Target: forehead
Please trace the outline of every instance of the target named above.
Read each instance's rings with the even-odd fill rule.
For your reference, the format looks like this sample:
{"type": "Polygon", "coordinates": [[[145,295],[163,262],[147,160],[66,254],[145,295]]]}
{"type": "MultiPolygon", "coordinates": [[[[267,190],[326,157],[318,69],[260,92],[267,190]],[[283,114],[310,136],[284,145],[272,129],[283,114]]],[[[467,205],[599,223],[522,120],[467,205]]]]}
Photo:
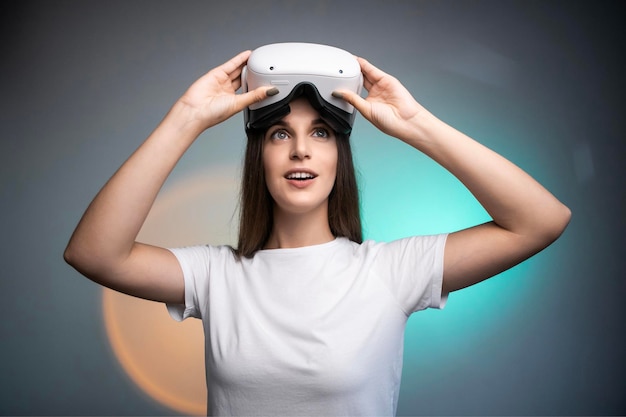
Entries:
{"type": "Polygon", "coordinates": [[[297,121],[308,121],[316,120],[320,119],[320,115],[318,111],[313,108],[313,107],[307,99],[303,97],[301,97],[294,100],[289,103],[290,113],[284,116],[282,120],[286,122],[297,121]]]}

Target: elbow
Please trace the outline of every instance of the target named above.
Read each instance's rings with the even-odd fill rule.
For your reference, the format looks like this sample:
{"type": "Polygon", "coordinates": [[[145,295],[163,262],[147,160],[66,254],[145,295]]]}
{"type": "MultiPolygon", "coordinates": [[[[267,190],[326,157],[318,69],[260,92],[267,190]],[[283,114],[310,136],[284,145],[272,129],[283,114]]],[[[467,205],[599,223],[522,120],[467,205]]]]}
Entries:
{"type": "Polygon", "coordinates": [[[80,271],[81,269],[80,265],[85,262],[82,260],[81,262],[81,256],[79,248],[74,244],[70,240],[70,242],[65,249],[63,253],[63,258],[66,263],[71,266],[75,269],[80,271]]]}
{"type": "Polygon", "coordinates": [[[99,257],[93,256],[94,252],[87,249],[84,245],[80,245],[75,242],[70,241],[63,253],[63,258],[65,262],[86,277],[90,278],[98,272],[101,268],[99,257]]]}
{"type": "Polygon", "coordinates": [[[544,208],[541,212],[537,212],[526,226],[527,227],[516,234],[525,241],[529,249],[534,253],[541,251],[549,246],[557,240],[564,232],[570,222],[572,214],[570,209],[564,204],[559,202],[548,209],[544,208]]]}
{"type": "Polygon", "coordinates": [[[71,266],[74,266],[75,259],[76,255],[75,254],[75,250],[73,246],[70,242],[66,247],[63,253],[63,258],[65,262],[71,266]]]}
{"type": "Polygon", "coordinates": [[[63,253],[63,258],[66,263],[71,266],[75,268],[76,268],[79,262],[77,252],[72,246],[68,245],[65,249],[63,253]]]}
{"type": "Polygon", "coordinates": [[[105,282],[109,277],[116,274],[122,266],[123,261],[121,257],[112,253],[101,246],[95,246],[87,242],[79,240],[71,239],[63,253],[63,257],[64,261],[82,275],[87,278],[99,284],[106,285],[105,282]]]}
{"type": "Polygon", "coordinates": [[[557,233],[555,239],[559,237],[564,231],[567,227],[571,220],[572,214],[570,208],[563,204],[561,204],[560,211],[557,222],[557,233]]]}
{"type": "Polygon", "coordinates": [[[554,210],[549,218],[549,222],[547,222],[544,231],[545,246],[549,245],[558,239],[564,232],[570,222],[572,216],[572,212],[566,205],[559,203],[558,207],[554,210]]]}

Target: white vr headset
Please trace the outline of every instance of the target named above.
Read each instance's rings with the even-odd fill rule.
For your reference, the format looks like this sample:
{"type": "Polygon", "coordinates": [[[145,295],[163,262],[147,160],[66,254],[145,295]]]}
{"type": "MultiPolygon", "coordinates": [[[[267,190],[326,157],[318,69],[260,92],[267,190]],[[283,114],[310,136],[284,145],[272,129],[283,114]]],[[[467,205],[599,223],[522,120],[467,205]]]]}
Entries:
{"type": "Polygon", "coordinates": [[[252,52],[241,74],[243,92],[251,91],[261,86],[272,86],[278,89],[280,93],[253,104],[244,110],[245,129],[250,131],[267,129],[290,112],[289,102],[298,97],[305,96],[320,115],[336,132],[350,134],[356,114],[354,107],[345,101],[332,96],[332,92],[339,89],[345,89],[360,94],[362,86],[362,76],[359,63],[353,55],[339,48],[324,45],[307,43],[278,43],[259,47],[252,52]]]}

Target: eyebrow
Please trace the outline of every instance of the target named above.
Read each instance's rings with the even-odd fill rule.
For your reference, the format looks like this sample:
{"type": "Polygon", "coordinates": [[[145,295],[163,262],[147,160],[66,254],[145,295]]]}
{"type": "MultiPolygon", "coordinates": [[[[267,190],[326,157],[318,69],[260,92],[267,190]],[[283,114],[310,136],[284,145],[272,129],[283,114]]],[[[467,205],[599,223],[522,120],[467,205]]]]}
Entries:
{"type": "MultiPolygon", "coordinates": [[[[330,125],[325,121],[321,118],[316,118],[318,119],[314,119],[311,123],[311,126],[319,125],[323,125],[330,128],[330,125]]],[[[283,120],[280,120],[270,126],[272,127],[276,126],[283,127],[291,127],[291,124],[283,120]]]]}

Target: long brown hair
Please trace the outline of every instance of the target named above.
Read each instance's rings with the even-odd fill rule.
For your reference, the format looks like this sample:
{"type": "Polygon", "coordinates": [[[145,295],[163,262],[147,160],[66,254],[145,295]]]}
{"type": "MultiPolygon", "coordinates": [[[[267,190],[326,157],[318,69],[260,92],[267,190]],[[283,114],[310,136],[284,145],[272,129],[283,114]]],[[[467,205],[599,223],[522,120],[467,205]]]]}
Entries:
{"type": "MultiPolygon", "coordinates": [[[[259,250],[263,248],[270,236],[273,226],[273,208],[274,202],[266,185],[263,164],[263,147],[265,132],[259,131],[247,131],[248,140],[244,159],[240,193],[240,213],[238,246],[234,251],[236,255],[250,258],[259,250]]],[[[362,233],[358,190],[351,148],[349,135],[339,133],[335,133],[338,152],[338,158],[336,178],[334,186],[329,196],[329,224],[331,231],[335,237],[345,237],[357,243],[362,243],[362,233]]]]}

